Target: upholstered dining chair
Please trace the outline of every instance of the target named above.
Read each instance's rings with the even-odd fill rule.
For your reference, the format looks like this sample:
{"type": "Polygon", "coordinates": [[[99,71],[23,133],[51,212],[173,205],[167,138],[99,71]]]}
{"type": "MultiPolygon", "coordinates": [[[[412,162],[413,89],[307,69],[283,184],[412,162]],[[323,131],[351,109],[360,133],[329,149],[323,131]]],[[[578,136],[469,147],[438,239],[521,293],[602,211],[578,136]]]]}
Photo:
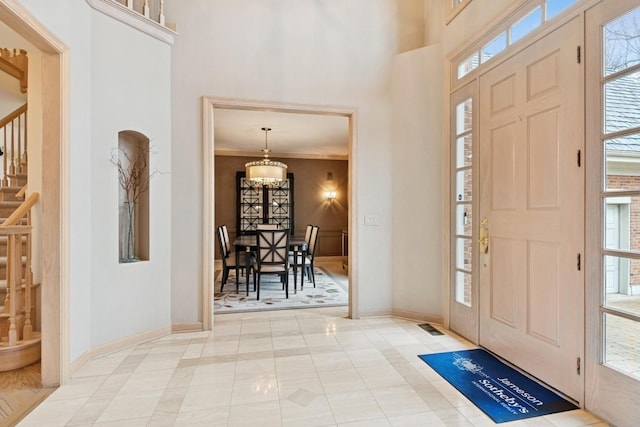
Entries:
{"type": "Polygon", "coordinates": [[[230,255],[232,251],[231,244],[229,237],[228,229],[226,225],[227,224],[224,224],[220,226],[222,229],[225,247],[227,252],[227,257],[230,255]]]}
{"type": "MultiPolygon", "coordinates": [[[[307,249],[310,242],[311,234],[311,233],[314,227],[312,224],[308,224],[306,227],[304,237],[304,241],[307,243],[307,249]]],[[[292,255],[293,255],[293,251],[290,251],[289,254],[292,255]]]]}
{"type": "MultiPolygon", "coordinates": [[[[309,225],[307,228],[307,232],[305,235],[305,241],[307,241],[307,250],[302,253],[298,253],[297,260],[294,259],[291,251],[290,254],[289,261],[291,265],[295,262],[301,268],[308,281],[313,283],[315,289],[316,288],[314,269],[314,262],[319,230],[319,226],[309,225]]],[[[301,289],[303,289],[304,284],[304,280],[301,280],[301,289]]]]}
{"type": "Polygon", "coordinates": [[[286,299],[288,298],[289,260],[289,230],[258,230],[257,232],[257,239],[256,260],[253,271],[254,277],[254,283],[257,283],[257,290],[256,297],[258,301],[260,297],[260,290],[261,276],[265,274],[275,274],[279,276],[284,285],[286,299]]]}
{"type": "MultiPolygon", "coordinates": [[[[228,278],[230,269],[235,271],[236,267],[236,260],[235,253],[230,251],[231,246],[228,240],[228,233],[225,225],[217,227],[216,233],[220,251],[220,255],[222,260],[223,274],[221,281],[221,286],[220,291],[222,292],[228,278]]],[[[244,271],[247,275],[251,273],[255,259],[252,253],[240,252],[238,259],[238,269],[241,271],[246,270],[248,264],[251,271],[244,271]],[[247,257],[250,257],[248,263],[247,262],[247,257]]],[[[236,276],[236,293],[239,289],[239,278],[236,276]]],[[[256,286],[254,279],[254,287],[256,286]]]]}
{"type": "Polygon", "coordinates": [[[319,233],[319,226],[313,226],[310,236],[308,245],[308,249],[305,255],[303,266],[303,269],[308,280],[310,280],[313,284],[314,288],[316,287],[314,267],[314,263],[317,245],[319,233]]]}
{"type": "Polygon", "coordinates": [[[277,224],[257,224],[256,227],[257,230],[276,230],[280,229],[279,225],[277,224]]]}
{"type": "Polygon", "coordinates": [[[295,263],[302,268],[303,274],[301,274],[301,287],[303,286],[304,266],[304,261],[306,257],[309,247],[312,231],[315,226],[311,224],[307,224],[305,231],[304,238],[305,243],[306,241],[306,247],[304,251],[297,251],[297,260],[294,259],[294,251],[290,250],[289,253],[290,256],[289,261],[292,265],[295,263]]]}
{"type": "Polygon", "coordinates": [[[314,225],[310,224],[309,223],[306,227],[304,238],[308,245],[310,242],[312,231],[314,227],[314,225]]]}

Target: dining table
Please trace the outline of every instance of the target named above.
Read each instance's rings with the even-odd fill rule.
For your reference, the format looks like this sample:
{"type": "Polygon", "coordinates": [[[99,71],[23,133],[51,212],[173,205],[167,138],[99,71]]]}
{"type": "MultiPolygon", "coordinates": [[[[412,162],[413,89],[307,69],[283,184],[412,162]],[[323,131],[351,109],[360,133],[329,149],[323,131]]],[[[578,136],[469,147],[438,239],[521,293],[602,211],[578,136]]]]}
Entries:
{"type": "MultiPolygon", "coordinates": [[[[257,235],[253,234],[246,234],[237,236],[233,243],[235,250],[236,279],[239,277],[240,252],[247,252],[246,261],[246,294],[249,295],[249,275],[251,260],[249,253],[257,251],[257,235]]],[[[297,293],[297,267],[301,267],[300,271],[301,287],[303,283],[304,271],[304,259],[309,245],[303,237],[289,237],[289,249],[292,253],[293,257],[292,268],[293,266],[294,293],[297,293]],[[302,265],[298,263],[300,257],[303,261],[302,265]]]]}

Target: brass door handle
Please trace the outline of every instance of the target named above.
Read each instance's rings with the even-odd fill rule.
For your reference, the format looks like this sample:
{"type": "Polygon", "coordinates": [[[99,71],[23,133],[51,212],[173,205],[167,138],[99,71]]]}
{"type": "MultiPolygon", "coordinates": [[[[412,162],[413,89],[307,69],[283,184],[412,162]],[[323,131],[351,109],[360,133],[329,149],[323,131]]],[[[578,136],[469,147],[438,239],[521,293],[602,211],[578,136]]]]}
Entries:
{"type": "Polygon", "coordinates": [[[479,249],[480,253],[487,254],[489,250],[489,238],[488,219],[484,217],[481,222],[479,233],[479,249]]]}

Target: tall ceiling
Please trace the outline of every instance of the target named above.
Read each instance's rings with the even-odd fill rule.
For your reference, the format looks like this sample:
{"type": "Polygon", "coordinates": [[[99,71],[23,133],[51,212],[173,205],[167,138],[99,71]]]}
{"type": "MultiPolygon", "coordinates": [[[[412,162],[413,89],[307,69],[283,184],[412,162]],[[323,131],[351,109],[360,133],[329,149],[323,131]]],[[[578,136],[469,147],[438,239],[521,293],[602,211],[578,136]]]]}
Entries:
{"type": "Polygon", "coordinates": [[[348,154],[349,129],[347,117],[328,115],[273,111],[215,108],[214,113],[214,141],[216,154],[238,154],[245,153],[249,155],[262,156],[261,150],[265,144],[265,132],[260,128],[267,127],[272,129],[268,134],[268,147],[272,150],[270,157],[274,158],[283,157],[347,158],[348,154]]]}

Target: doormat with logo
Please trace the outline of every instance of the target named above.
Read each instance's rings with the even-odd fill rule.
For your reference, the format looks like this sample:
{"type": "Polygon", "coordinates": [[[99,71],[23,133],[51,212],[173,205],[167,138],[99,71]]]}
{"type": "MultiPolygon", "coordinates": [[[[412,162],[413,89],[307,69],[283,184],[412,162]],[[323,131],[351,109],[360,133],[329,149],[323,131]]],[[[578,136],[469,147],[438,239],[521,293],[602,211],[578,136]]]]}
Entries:
{"type": "Polygon", "coordinates": [[[420,355],[418,356],[473,403],[496,423],[507,422],[571,410],[578,409],[578,407],[544,386],[531,379],[505,364],[489,353],[482,349],[468,350],[420,355]]]}

